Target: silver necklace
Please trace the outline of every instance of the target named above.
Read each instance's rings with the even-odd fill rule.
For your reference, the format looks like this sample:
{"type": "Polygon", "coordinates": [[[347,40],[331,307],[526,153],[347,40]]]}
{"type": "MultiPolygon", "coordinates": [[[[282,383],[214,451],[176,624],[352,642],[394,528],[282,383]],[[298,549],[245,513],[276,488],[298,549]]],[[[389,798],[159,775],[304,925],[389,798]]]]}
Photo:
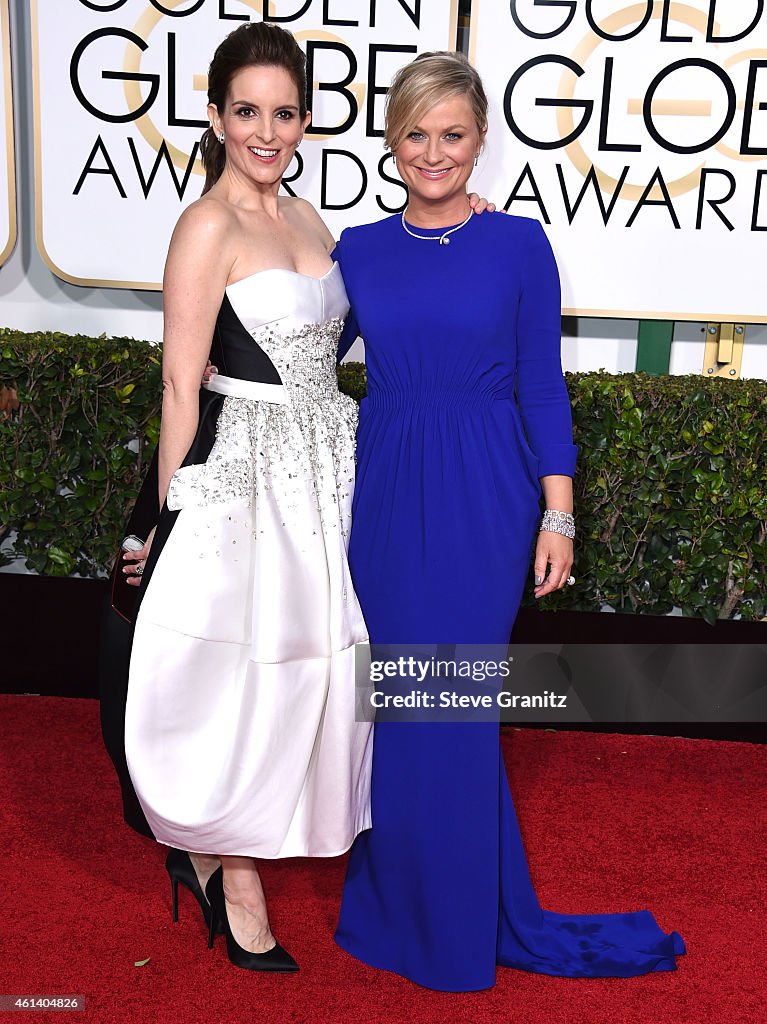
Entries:
{"type": "Polygon", "coordinates": [[[405,218],[407,206],[401,216],[402,225],[407,234],[415,238],[423,240],[433,240],[438,241],[440,245],[450,245],[450,240],[449,236],[464,227],[469,222],[474,212],[472,208],[468,215],[463,222],[440,235],[426,236],[417,233],[413,231],[407,226],[405,218]]]}

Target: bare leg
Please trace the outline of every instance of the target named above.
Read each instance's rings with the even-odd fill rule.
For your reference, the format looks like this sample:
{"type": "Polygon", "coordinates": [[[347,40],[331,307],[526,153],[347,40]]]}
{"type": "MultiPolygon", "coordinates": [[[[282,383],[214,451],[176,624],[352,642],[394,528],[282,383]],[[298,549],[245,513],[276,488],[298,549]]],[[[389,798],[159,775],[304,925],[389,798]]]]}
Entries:
{"type": "Polygon", "coordinates": [[[223,868],[223,881],[227,915],[234,938],[242,948],[254,953],[263,953],[274,947],[276,942],[270,928],[264,892],[254,860],[248,857],[222,856],[221,861],[223,868]]]}
{"type": "Polygon", "coordinates": [[[205,888],[210,877],[220,864],[220,860],[217,856],[213,855],[193,853],[188,853],[193,866],[203,893],[205,893],[205,888]]]}

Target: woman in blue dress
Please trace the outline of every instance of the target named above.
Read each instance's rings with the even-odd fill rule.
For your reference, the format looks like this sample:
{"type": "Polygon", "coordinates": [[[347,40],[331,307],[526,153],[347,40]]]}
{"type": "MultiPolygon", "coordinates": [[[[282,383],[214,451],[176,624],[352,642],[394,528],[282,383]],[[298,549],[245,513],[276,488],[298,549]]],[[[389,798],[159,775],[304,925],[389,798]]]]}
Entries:
{"type": "MultiPolygon", "coordinates": [[[[350,565],[373,644],[506,644],[527,579],[535,535],[535,593],[540,597],[566,584],[572,562],[572,479],[576,459],[569,404],[561,370],[559,278],[551,249],[538,221],[495,214],[473,217],[465,189],[486,135],[487,103],[479,76],[458,54],[425,54],[397,74],[388,99],[386,138],[410,197],[404,214],[343,232],[334,255],[341,265],[353,313],[342,339],[342,355],[359,333],[365,341],[368,391],[360,412],[350,565]],[[547,510],[540,522],[541,489],[547,510]]],[[[500,749],[497,724],[386,722],[376,726],[373,758],[372,829],[358,836],[351,854],[336,939],[344,949],[373,966],[390,970],[432,989],[469,992],[494,985],[496,964],[561,976],[627,976],[672,969],[685,944],[677,933],[664,934],[649,911],[604,915],[562,915],[542,910],[532,888],[500,749]]]]}

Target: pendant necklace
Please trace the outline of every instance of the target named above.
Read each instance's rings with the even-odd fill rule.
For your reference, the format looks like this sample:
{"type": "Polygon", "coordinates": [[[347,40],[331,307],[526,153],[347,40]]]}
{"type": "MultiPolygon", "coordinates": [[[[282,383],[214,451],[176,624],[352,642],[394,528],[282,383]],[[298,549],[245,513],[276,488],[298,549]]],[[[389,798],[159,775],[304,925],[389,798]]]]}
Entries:
{"type": "Polygon", "coordinates": [[[409,235],[415,238],[423,240],[433,240],[438,241],[440,245],[450,245],[450,240],[449,236],[463,228],[469,222],[474,212],[471,208],[469,214],[463,222],[440,235],[427,236],[414,232],[407,226],[405,218],[407,207],[402,211],[401,220],[402,226],[409,235]]]}

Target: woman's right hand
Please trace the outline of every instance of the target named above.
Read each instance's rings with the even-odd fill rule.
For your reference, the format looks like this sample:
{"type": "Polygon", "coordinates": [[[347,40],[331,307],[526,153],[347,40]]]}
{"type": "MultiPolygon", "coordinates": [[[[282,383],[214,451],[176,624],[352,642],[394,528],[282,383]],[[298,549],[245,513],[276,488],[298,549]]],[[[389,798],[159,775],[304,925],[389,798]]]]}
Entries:
{"type": "Polygon", "coordinates": [[[122,557],[124,562],[129,563],[123,566],[122,571],[127,577],[126,581],[128,585],[136,587],[140,586],[141,582],[141,578],[151,547],[156,528],[153,527],[149,535],[142,548],[135,551],[124,551],[122,557]]]}
{"type": "Polygon", "coordinates": [[[218,373],[217,367],[215,366],[208,360],[205,370],[202,377],[202,385],[208,384],[214,375],[218,373]]]}

